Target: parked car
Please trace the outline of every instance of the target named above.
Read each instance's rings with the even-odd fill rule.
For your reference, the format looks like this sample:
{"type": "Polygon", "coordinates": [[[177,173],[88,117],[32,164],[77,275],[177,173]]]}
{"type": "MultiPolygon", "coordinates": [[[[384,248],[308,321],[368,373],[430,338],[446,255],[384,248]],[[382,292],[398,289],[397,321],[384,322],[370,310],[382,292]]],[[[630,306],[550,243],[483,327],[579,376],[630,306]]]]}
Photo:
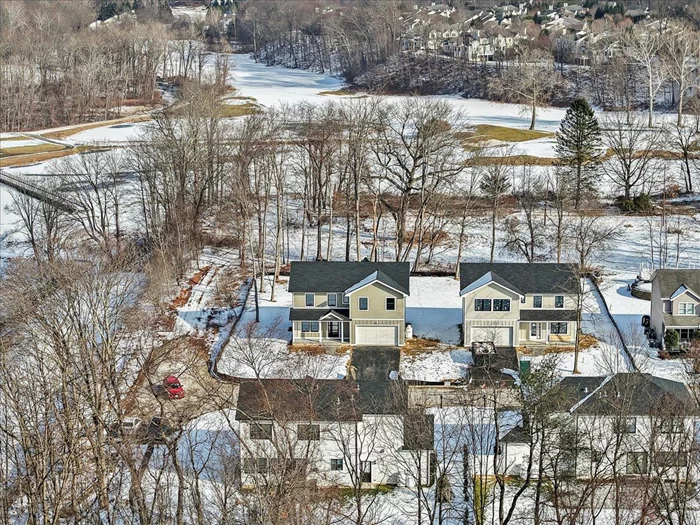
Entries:
{"type": "Polygon", "coordinates": [[[163,380],[163,385],[168,395],[169,399],[180,399],[184,398],[185,394],[184,389],[177,376],[169,375],[163,380]]]}
{"type": "Polygon", "coordinates": [[[116,440],[121,440],[122,437],[136,435],[142,427],[142,420],[137,417],[128,417],[123,420],[124,421],[113,423],[107,426],[107,436],[116,440]]]}

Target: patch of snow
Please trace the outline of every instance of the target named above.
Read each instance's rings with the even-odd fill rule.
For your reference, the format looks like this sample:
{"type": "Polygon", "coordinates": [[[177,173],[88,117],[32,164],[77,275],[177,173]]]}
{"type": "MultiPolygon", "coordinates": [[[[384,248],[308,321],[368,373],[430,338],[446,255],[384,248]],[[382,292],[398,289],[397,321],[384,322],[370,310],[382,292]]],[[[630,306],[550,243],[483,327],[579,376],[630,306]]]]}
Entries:
{"type": "Polygon", "coordinates": [[[468,367],[473,364],[471,352],[465,349],[454,349],[443,348],[414,356],[402,356],[400,364],[400,374],[404,380],[437,381],[454,380],[466,378],[468,367]]]}
{"type": "Polygon", "coordinates": [[[462,322],[462,310],[461,299],[459,295],[459,281],[451,277],[415,277],[410,277],[410,295],[406,300],[406,321],[412,325],[414,337],[437,339],[444,343],[459,344],[460,336],[458,325],[462,322]]]}

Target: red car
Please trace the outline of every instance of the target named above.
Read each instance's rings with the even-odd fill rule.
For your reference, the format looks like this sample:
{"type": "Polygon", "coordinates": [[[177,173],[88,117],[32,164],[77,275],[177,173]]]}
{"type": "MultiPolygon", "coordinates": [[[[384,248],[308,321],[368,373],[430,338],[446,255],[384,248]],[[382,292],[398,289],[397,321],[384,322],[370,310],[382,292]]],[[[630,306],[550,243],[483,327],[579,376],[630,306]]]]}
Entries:
{"type": "Polygon", "coordinates": [[[170,399],[181,399],[185,397],[184,389],[179,380],[177,376],[170,375],[164,379],[163,383],[166,390],[170,399]]]}

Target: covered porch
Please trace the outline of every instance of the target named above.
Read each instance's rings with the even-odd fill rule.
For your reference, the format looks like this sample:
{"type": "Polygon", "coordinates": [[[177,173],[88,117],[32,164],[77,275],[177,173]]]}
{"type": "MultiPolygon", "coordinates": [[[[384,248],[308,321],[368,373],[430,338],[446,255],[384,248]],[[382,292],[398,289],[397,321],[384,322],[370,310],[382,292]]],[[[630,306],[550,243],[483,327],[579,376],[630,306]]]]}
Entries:
{"type": "Polygon", "coordinates": [[[349,310],[335,309],[328,310],[319,309],[292,309],[290,316],[292,321],[292,343],[345,344],[350,343],[351,331],[351,325],[349,317],[349,310]]]}
{"type": "Polygon", "coordinates": [[[573,343],[576,330],[576,323],[569,321],[521,321],[519,324],[519,345],[538,345],[561,344],[573,343]]]}

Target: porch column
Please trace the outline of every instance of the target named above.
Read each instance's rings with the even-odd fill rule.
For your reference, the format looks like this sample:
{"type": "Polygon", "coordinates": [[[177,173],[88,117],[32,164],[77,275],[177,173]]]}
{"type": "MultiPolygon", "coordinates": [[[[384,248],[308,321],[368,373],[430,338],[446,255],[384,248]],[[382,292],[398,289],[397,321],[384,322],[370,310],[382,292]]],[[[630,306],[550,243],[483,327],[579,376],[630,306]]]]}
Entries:
{"type": "Polygon", "coordinates": [[[549,322],[546,322],[544,323],[545,327],[545,342],[550,342],[550,329],[549,322]]]}
{"type": "Polygon", "coordinates": [[[342,344],[343,340],[343,328],[344,322],[340,321],[339,323],[340,327],[340,341],[342,344]]]}
{"type": "Polygon", "coordinates": [[[323,341],[322,340],[322,337],[323,321],[319,321],[319,342],[323,341]]]}

